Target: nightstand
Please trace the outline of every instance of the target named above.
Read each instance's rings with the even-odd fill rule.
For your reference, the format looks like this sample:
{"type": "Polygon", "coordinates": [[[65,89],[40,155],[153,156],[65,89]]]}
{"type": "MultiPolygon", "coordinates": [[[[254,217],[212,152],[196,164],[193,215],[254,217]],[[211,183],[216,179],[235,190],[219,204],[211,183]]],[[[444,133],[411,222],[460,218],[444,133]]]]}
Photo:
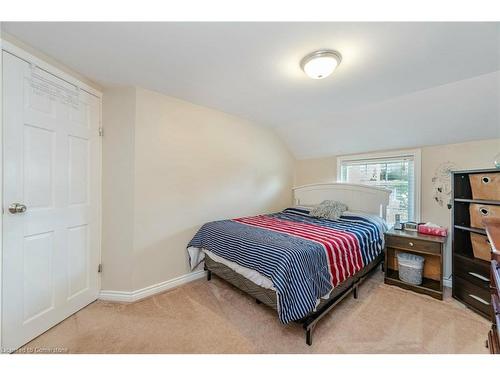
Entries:
{"type": "Polygon", "coordinates": [[[412,231],[398,230],[392,229],[385,233],[385,283],[398,286],[419,293],[426,294],[440,300],[443,300],[443,256],[446,237],[427,235],[412,231]],[[423,273],[423,281],[421,285],[413,285],[400,280],[399,278],[397,256],[398,252],[405,252],[414,254],[425,257],[423,273]]]}

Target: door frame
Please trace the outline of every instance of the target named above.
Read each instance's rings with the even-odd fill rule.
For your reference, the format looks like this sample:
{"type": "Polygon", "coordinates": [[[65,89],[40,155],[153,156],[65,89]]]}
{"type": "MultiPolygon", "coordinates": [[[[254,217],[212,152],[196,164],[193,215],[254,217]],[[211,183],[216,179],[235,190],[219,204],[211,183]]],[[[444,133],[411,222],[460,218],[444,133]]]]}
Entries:
{"type": "MultiPolygon", "coordinates": [[[[9,42],[4,39],[0,38],[0,52],[5,51],[41,69],[98,98],[100,103],[99,127],[102,128],[102,100],[103,94],[98,90],[79,80],[75,77],[55,67],[49,63],[35,56],[21,48],[9,42]]],[[[5,208],[3,206],[3,134],[4,126],[3,103],[3,81],[2,58],[0,55],[0,154],[0,203],[2,207],[2,213],[0,216],[0,348],[2,348],[2,313],[3,309],[2,302],[2,293],[3,289],[2,276],[3,244],[3,212],[5,208]]],[[[101,261],[102,227],[102,137],[99,137],[99,157],[98,174],[99,178],[98,207],[98,214],[99,218],[98,227],[98,257],[101,261]]],[[[99,273],[98,278],[98,290],[101,290],[101,278],[99,273]]]]}

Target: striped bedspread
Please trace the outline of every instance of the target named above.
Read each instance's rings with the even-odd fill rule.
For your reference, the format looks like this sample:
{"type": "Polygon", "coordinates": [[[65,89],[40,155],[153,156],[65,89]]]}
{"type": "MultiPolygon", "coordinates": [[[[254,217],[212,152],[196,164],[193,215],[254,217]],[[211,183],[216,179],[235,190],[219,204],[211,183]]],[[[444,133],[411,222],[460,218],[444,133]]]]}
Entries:
{"type": "MultiPolygon", "coordinates": [[[[314,309],[319,298],[326,296],[339,284],[359,271],[374,259],[383,250],[383,220],[369,215],[345,213],[338,221],[321,219],[310,216],[307,209],[289,208],[279,213],[212,222],[203,225],[191,241],[187,247],[204,248],[223,258],[256,271],[267,277],[273,282],[277,295],[279,319],[284,323],[302,318],[314,309]]],[[[198,264],[190,263],[193,268],[198,264]]]]}

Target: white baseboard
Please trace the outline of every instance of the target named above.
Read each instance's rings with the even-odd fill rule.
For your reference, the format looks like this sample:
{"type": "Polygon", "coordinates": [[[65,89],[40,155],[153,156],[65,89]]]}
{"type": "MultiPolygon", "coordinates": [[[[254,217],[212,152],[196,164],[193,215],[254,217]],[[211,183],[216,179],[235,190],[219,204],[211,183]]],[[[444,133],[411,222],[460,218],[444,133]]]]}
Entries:
{"type": "MultiPolygon", "coordinates": [[[[140,289],[129,292],[123,291],[101,290],[98,299],[101,300],[117,302],[134,302],[139,300],[165,291],[206,276],[206,271],[200,270],[185,275],[140,289]]],[[[450,277],[449,279],[443,279],[443,286],[451,288],[452,286],[452,281],[450,277]]]]}
{"type": "Polygon", "coordinates": [[[179,277],[146,287],[144,288],[129,292],[125,291],[101,290],[98,299],[101,300],[119,302],[133,302],[157,294],[203,277],[207,274],[204,270],[199,270],[179,277]]]}

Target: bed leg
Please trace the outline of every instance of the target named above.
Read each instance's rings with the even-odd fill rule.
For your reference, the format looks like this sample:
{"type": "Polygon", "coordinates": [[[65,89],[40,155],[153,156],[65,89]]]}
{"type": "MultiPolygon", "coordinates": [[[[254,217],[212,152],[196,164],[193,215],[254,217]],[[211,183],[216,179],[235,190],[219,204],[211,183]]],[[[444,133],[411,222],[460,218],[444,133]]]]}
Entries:
{"type": "Polygon", "coordinates": [[[210,281],[212,276],[212,272],[209,270],[207,270],[207,281],[210,281]]]}
{"type": "Polygon", "coordinates": [[[306,343],[308,346],[312,346],[312,338],[314,326],[310,326],[312,327],[306,328],[306,343]]]}
{"type": "Polygon", "coordinates": [[[356,284],[353,289],[353,295],[354,299],[357,299],[358,297],[358,285],[356,284]]]}

